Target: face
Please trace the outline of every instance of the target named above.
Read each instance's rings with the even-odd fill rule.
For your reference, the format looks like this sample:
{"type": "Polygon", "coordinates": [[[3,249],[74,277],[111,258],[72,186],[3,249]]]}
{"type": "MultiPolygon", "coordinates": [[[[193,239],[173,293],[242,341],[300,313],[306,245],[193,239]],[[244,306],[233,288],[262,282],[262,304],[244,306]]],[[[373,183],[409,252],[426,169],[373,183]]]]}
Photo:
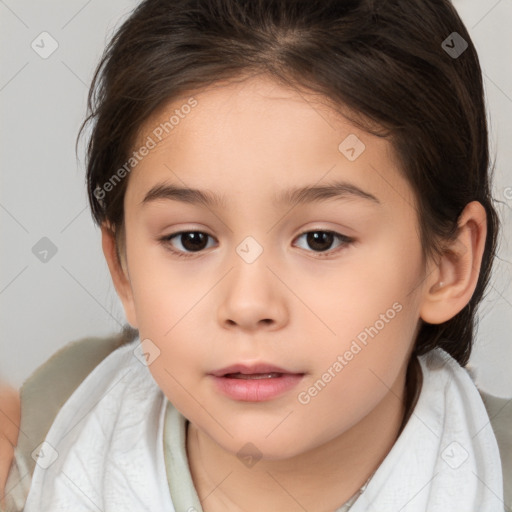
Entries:
{"type": "Polygon", "coordinates": [[[400,174],[389,142],[360,130],[323,103],[261,77],[208,89],[174,102],[155,114],[141,129],[138,146],[162,138],[131,171],[125,197],[126,275],[129,293],[122,298],[128,319],[156,357],[148,367],[167,398],[202,432],[233,454],[250,441],[268,458],[286,458],[311,450],[343,434],[379,405],[405,369],[418,324],[423,279],[421,251],[413,193],[400,174]],[[163,191],[166,186],[201,190],[210,203],[199,202],[193,193],[163,191]],[[322,187],[294,196],[292,190],[322,187]],[[173,129],[161,129],[174,114],[173,129]]]}

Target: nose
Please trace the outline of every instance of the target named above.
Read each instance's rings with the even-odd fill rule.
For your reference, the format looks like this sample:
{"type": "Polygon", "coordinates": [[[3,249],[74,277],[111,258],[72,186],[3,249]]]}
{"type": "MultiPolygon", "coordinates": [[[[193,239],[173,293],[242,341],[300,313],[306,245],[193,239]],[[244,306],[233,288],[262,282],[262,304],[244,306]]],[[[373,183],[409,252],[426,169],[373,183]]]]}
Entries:
{"type": "Polygon", "coordinates": [[[261,329],[274,330],[284,327],[288,319],[288,310],[286,302],[286,288],[277,276],[276,271],[268,267],[265,257],[261,256],[251,263],[249,263],[240,258],[234,261],[234,266],[226,277],[220,290],[221,296],[218,309],[218,321],[222,327],[230,329],[241,329],[247,331],[253,331],[261,329]]]}

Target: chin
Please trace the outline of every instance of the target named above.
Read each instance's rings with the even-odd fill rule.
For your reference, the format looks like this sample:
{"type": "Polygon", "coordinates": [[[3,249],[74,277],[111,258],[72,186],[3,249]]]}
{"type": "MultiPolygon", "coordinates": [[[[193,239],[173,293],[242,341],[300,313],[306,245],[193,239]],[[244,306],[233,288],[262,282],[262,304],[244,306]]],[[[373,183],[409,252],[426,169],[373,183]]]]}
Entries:
{"type": "Polygon", "coordinates": [[[243,462],[247,458],[259,461],[260,460],[274,461],[285,460],[293,458],[309,451],[322,444],[319,436],[315,436],[311,439],[300,438],[305,434],[305,429],[294,429],[293,431],[282,429],[279,433],[277,430],[269,435],[272,429],[265,429],[264,432],[260,429],[254,427],[249,429],[245,428],[235,429],[231,427],[230,432],[233,436],[224,435],[220,438],[217,436],[212,436],[207,432],[205,433],[226,451],[231,453],[239,458],[243,462]]]}

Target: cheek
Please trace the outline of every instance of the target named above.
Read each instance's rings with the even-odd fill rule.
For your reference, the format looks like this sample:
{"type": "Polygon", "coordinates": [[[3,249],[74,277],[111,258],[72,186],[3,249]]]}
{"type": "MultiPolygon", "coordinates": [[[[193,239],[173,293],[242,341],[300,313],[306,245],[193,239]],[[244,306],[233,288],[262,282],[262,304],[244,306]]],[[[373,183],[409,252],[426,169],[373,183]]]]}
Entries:
{"type": "MultiPolygon", "coordinates": [[[[362,336],[348,337],[337,342],[336,348],[325,344],[315,351],[315,369],[304,384],[297,389],[295,409],[297,413],[295,419],[319,433],[327,439],[349,429],[368,414],[388,395],[391,389],[396,389],[395,384],[407,360],[413,332],[414,318],[410,309],[404,307],[379,332],[371,330],[373,323],[364,324],[359,333],[364,335],[365,343],[361,342],[362,336]]],[[[313,431],[311,443],[315,436],[313,431]]]]}
{"type": "Polygon", "coordinates": [[[149,317],[147,323],[141,333],[141,339],[149,338],[158,355],[149,366],[150,372],[162,391],[173,404],[185,415],[190,414],[191,408],[194,408],[194,402],[190,396],[200,396],[197,386],[203,374],[203,369],[209,350],[205,344],[209,341],[191,331],[191,324],[184,319],[172,328],[165,325],[167,329],[171,329],[167,335],[162,333],[158,325],[152,323],[149,317]]]}
{"type": "Polygon", "coordinates": [[[201,307],[201,299],[208,290],[208,285],[202,285],[193,279],[186,279],[178,270],[179,266],[170,264],[162,256],[150,258],[140,249],[134,252],[131,264],[131,281],[139,330],[140,340],[148,340],[155,345],[158,356],[149,366],[151,373],[162,390],[170,399],[180,393],[180,384],[188,386],[188,382],[198,371],[205,357],[205,337],[197,320],[197,312],[201,307]]]}
{"type": "Polygon", "coordinates": [[[409,241],[407,246],[399,230],[397,234],[383,232],[374,238],[372,243],[363,244],[346,253],[338,262],[334,262],[323,275],[310,274],[307,269],[303,269],[300,280],[295,278],[294,291],[301,297],[307,297],[307,304],[314,315],[307,314],[310,322],[316,324],[317,332],[321,332],[326,339],[332,340],[340,350],[348,342],[360,334],[363,342],[365,337],[365,329],[376,324],[379,332],[387,331],[390,335],[400,322],[402,317],[414,314],[416,290],[421,279],[419,245],[409,241]],[[405,311],[407,306],[408,312],[398,313],[397,309],[405,311]]]}
{"type": "Polygon", "coordinates": [[[155,243],[149,244],[145,247],[141,246],[134,248],[130,255],[130,277],[139,328],[141,332],[150,332],[158,338],[164,336],[168,337],[172,336],[174,327],[191,313],[214,282],[213,278],[209,279],[199,279],[196,273],[190,271],[191,262],[183,262],[170,259],[164,248],[160,247],[155,243]]]}
{"type": "Polygon", "coordinates": [[[310,405],[334,421],[367,413],[390,389],[405,363],[414,342],[414,335],[418,320],[419,295],[413,291],[420,280],[420,244],[406,243],[396,235],[394,240],[391,235],[382,237],[379,244],[358,252],[357,257],[343,261],[345,266],[329,281],[324,295],[317,287],[316,292],[308,294],[308,304],[313,304],[319,317],[328,324],[329,330],[325,328],[316,320],[309,331],[312,337],[316,331],[317,344],[313,347],[304,347],[314,365],[314,371],[307,385],[300,389],[305,392],[305,401],[311,400],[310,405]],[[332,408],[331,403],[339,403],[346,414],[332,408]]]}

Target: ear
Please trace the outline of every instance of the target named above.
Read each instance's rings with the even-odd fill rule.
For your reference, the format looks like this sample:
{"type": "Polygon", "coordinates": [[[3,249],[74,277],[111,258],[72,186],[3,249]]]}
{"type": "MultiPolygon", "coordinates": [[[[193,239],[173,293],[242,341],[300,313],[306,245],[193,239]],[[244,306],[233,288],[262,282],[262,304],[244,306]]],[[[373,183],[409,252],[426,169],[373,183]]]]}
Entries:
{"type": "Polygon", "coordinates": [[[119,260],[117,254],[115,236],[114,231],[107,224],[103,223],[101,227],[102,243],[103,252],[117,293],[122,302],[127,321],[134,328],[138,328],[136,317],[133,295],[127,267],[122,254],[120,254],[121,262],[119,260]]]}
{"type": "Polygon", "coordinates": [[[432,324],[440,324],[452,318],[468,304],[474,292],[478,281],[487,232],[487,218],[485,208],[477,201],[472,201],[466,205],[459,218],[458,225],[459,229],[457,238],[448,244],[440,259],[430,271],[426,284],[426,289],[420,311],[420,317],[426,322],[432,324]]]}

